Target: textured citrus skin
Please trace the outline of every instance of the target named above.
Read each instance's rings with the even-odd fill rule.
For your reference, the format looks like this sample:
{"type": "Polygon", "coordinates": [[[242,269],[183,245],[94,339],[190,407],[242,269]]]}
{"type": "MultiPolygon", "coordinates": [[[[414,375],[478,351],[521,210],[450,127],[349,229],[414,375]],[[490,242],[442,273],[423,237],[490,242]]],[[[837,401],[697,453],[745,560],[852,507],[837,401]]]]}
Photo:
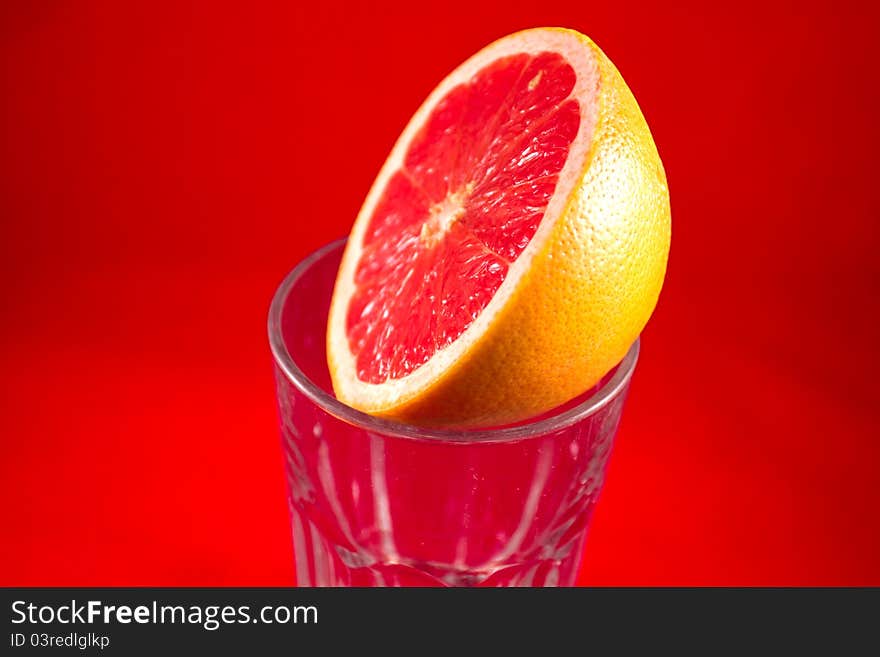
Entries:
{"type": "MultiPolygon", "coordinates": [[[[485,333],[424,391],[396,405],[373,409],[361,399],[344,401],[357,404],[366,412],[424,426],[493,426],[519,421],[557,407],[589,389],[620,361],[645,326],[656,305],[665,274],[671,231],[669,196],[664,170],[649,129],[634,97],[614,65],[589,38],[575,32],[585,47],[592,50],[598,65],[598,116],[592,143],[582,174],[546,241],[485,333]]],[[[329,361],[337,395],[340,390],[332,354],[329,361]]]]}

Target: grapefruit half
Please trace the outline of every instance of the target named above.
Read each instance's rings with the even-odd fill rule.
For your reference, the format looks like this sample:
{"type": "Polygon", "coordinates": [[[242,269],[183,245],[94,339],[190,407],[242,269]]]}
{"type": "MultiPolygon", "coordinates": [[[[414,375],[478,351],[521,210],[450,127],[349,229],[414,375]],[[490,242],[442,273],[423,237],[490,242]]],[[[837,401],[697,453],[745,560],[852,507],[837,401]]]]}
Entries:
{"type": "Polygon", "coordinates": [[[670,208],[665,174],[648,126],[630,90],[612,63],[589,38],[573,30],[539,27],[501,38],[467,60],[438,85],[408,123],[379,173],[354,223],[336,279],[328,323],[327,354],[334,392],[341,401],[370,414],[430,427],[503,426],[547,411],[589,390],[622,359],[653,313],[664,278],[670,241],[670,208]]]}

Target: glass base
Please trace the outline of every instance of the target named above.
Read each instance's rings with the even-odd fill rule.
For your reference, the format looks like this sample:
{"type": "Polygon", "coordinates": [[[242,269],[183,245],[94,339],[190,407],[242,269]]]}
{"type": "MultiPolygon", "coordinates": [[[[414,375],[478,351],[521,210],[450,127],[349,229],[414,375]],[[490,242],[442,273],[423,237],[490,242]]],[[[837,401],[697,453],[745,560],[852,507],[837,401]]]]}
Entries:
{"type": "Polygon", "coordinates": [[[330,543],[304,513],[291,509],[293,532],[296,555],[296,576],[298,586],[342,587],[517,587],[574,586],[578,571],[584,536],[566,546],[562,558],[546,558],[515,564],[489,566],[476,570],[439,563],[394,561],[391,557],[376,561],[371,555],[366,561],[362,553],[355,553],[330,543]]]}

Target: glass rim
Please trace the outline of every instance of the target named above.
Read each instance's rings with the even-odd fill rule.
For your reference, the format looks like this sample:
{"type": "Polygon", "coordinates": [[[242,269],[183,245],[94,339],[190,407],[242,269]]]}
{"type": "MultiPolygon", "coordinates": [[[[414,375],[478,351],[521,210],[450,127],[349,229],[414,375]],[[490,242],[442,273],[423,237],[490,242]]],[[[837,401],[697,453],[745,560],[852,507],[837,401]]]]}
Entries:
{"type": "Polygon", "coordinates": [[[636,338],[608,381],[581,403],[555,415],[531,422],[500,428],[456,429],[425,428],[370,415],[346,405],[316,384],[301,370],[287,348],[282,335],[282,314],[290,291],[300,278],[319,260],[346,243],[347,238],[343,237],[318,248],[298,263],[284,278],[274,294],[270,305],[267,324],[270,347],[275,363],[287,379],[312,402],[324,411],[340,420],[369,432],[390,436],[426,441],[457,442],[505,442],[544,435],[566,428],[595,414],[614,400],[625,388],[633,374],[640,350],[640,337],[636,338]]]}

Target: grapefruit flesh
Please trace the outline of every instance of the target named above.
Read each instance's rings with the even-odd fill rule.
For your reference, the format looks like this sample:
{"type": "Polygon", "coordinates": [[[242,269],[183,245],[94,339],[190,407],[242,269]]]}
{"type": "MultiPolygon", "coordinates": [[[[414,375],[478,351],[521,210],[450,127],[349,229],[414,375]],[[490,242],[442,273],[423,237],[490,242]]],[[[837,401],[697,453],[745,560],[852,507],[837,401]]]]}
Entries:
{"type": "Polygon", "coordinates": [[[545,52],[532,56],[521,54],[501,58],[479,71],[471,80],[455,87],[441,99],[405,153],[403,165],[391,175],[366,229],[346,321],[348,343],[357,364],[357,376],[363,381],[375,384],[405,376],[427,362],[439,350],[453,343],[485,308],[505,278],[510,267],[532,239],[544,214],[581,122],[578,99],[568,98],[576,80],[574,70],[559,54],[545,52]]]}
{"type": "Polygon", "coordinates": [[[645,119],[617,69],[590,39],[572,30],[539,27],[502,38],[468,59],[441,82],[410,120],[380,171],[353,226],[337,276],[328,323],[327,354],[334,390],[339,399],[367,413],[427,426],[468,427],[509,424],[550,411],[590,389],[621,360],[652,314],[664,279],[670,234],[670,213],[665,174],[645,119]]]}

